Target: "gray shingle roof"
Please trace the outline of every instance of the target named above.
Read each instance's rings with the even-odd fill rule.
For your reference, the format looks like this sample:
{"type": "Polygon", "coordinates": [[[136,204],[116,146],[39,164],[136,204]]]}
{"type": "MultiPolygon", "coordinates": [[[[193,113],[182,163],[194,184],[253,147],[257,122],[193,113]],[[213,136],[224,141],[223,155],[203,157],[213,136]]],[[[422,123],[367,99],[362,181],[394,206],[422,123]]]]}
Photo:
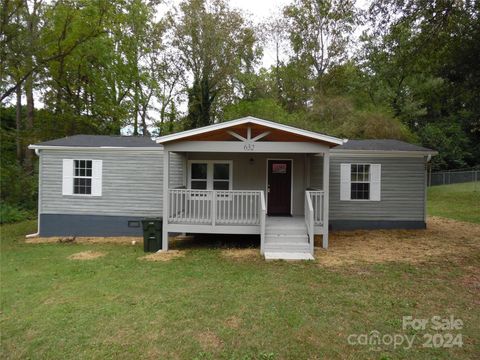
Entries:
{"type": "Polygon", "coordinates": [[[89,147],[162,147],[162,145],[158,144],[149,137],[135,136],[118,136],[96,135],[74,135],[66,137],[47,141],[36,144],[36,146],[54,146],[89,147]]]}
{"type": "Polygon", "coordinates": [[[403,141],[388,139],[373,139],[371,140],[349,140],[345,143],[334,148],[336,150],[356,150],[379,151],[400,151],[423,152],[433,152],[435,151],[427,148],[412,144],[403,141]]]}

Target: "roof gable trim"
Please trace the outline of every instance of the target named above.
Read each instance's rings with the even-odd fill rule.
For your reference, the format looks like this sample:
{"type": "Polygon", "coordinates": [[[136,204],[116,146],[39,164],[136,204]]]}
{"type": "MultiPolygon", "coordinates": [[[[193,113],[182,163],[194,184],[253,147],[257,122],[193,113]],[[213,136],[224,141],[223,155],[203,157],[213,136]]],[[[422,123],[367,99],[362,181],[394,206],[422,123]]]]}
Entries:
{"type": "Polygon", "coordinates": [[[275,129],[299,135],[333,144],[341,145],[344,141],[338,138],[309,131],[293,127],[288,125],[280,124],[270,121],[248,116],[246,117],[221,123],[211,125],[200,128],[185,131],[173,134],[163,136],[155,140],[157,143],[161,144],[177,140],[196,135],[204,134],[212,131],[225,129],[239,125],[250,123],[275,129]]]}

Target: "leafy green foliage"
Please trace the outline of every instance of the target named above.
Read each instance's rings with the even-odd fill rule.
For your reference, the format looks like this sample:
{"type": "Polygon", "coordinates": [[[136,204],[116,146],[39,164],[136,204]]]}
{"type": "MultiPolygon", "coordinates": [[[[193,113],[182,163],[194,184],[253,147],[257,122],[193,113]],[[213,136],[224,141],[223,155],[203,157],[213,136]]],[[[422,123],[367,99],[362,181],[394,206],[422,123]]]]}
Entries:
{"type": "MultiPolygon", "coordinates": [[[[255,33],[241,13],[230,8],[225,0],[189,0],[181,3],[181,12],[177,16],[174,23],[175,37],[174,44],[178,48],[183,67],[193,78],[192,85],[187,88],[188,102],[187,127],[194,128],[211,124],[215,121],[214,115],[220,111],[219,106],[231,100],[238,79],[245,80],[243,73],[252,73],[253,68],[261,53],[256,45],[256,37],[255,33]]],[[[239,90],[243,90],[242,85],[239,90]]]]}
{"type": "Polygon", "coordinates": [[[423,144],[437,150],[440,153],[432,159],[433,169],[458,168],[466,167],[467,165],[466,159],[470,159],[471,155],[468,149],[469,141],[466,133],[462,130],[461,125],[453,121],[447,122],[441,123],[434,123],[428,124],[420,130],[420,134],[423,144]]]}
{"type": "Polygon", "coordinates": [[[280,104],[273,99],[269,98],[262,98],[264,99],[252,100],[243,100],[235,104],[228,105],[224,108],[223,113],[225,121],[247,116],[252,116],[282,123],[286,123],[295,124],[300,118],[299,114],[295,113],[290,113],[283,108],[280,104]]]}
{"type": "Polygon", "coordinates": [[[32,219],[34,216],[34,212],[30,210],[30,212],[20,208],[18,208],[2,201],[0,201],[0,224],[4,224],[17,222],[24,221],[28,219],[32,219]]]}

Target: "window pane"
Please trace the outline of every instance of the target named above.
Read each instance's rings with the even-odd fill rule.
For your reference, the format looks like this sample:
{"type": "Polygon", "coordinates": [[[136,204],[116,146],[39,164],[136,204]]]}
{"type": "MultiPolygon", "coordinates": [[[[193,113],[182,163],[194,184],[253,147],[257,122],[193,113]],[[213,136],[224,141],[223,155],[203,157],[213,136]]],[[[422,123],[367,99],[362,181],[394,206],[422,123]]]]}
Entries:
{"type": "Polygon", "coordinates": [[[214,181],[213,184],[213,189],[216,190],[229,190],[229,182],[227,181],[214,181]]]}
{"type": "Polygon", "coordinates": [[[370,184],[368,183],[352,183],[351,186],[351,199],[366,200],[370,199],[369,198],[369,192],[370,184]]]}
{"type": "Polygon", "coordinates": [[[93,161],[89,160],[87,161],[86,162],[86,168],[88,169],[92,169],[92,162],[93,161]]]}
{"type": "Polygon", "coordinates": [[[191,189],[207,190],[207,182],[205,181],[192,181],[191,184],[191,189]]]}
{"type": "Polygon", "coordinates": [[[194,163],[192,164],[191,165],[191,174],[192,172],[191,178],[194,179],[207,179],[207,164],[199,163],[194,163]]]}
{"type": "Polygon", "coordinates": [[[216,179],[220,180],[220,179],[224,180],[228,180],[229,178],[229,171],[230,167],[229,164],[214,164],[214,179],[216,179]]]}
{"type": "Polygon", "coordinates": [[[74,178],[74,194],[91,194],[91,179],[85,178],[74,178]]]}
{"type": "Polygon", "coordinates": [[[351,167],[351,181],[357,181],[357,166],[356,164],[352,164],[351,167]]]}

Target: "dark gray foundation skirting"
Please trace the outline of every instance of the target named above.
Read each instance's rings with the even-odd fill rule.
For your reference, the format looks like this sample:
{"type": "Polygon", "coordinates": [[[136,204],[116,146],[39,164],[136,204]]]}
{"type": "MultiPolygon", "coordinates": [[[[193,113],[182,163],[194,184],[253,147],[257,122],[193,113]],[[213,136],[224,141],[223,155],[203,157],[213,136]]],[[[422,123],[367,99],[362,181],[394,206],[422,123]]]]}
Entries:
{"type": "Polygon", "coordinates": [[[83,215],[49,214],[40,214],[40,236],[46,237],[51,236],[142,236],[142,226],[141,221],[144,217],[126,216],[83,215]]]}
{"type": "Polygon", "coordinates": [[[412,221],[408,220],[406,221],[384,220],[330,220],[329,222],[331,230],[358,230],[363,229],[367,230],[376,229],[425,229],[427,224],[423,221],[412,221]]]}

